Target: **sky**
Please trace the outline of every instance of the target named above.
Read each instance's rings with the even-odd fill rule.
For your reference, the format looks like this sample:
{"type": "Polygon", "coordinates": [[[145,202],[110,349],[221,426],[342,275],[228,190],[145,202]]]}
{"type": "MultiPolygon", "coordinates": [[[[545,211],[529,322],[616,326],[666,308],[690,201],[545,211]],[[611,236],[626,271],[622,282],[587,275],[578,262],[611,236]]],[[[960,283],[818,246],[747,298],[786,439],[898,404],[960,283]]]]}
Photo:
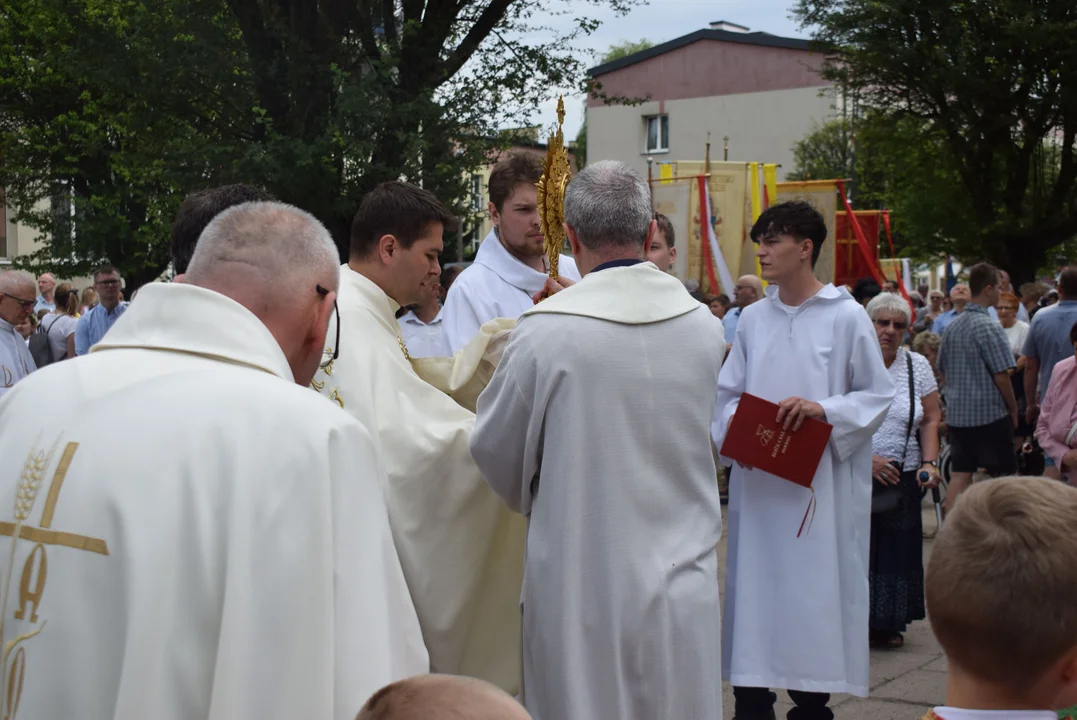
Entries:
{"type": "MultiPolygon", "coordinates": [[[[748,27],[750,31],[762,31],[786,37],[808,37],[789,16],[794,0],[650,0],[648,4],[634,9],[624,16],[618,16],[607,8],[595,8],[581,4],[581,12],[603,21],[601,27],[581,44],[581,51],[604,52],[612,45],[627,41],[646,39],[659,44],[707,27],[711,22],[724,20],[748,27]]],[[[565,97],[566,115],[564,127],[566,139],[574,139],[583,121],[584,113],[583,95],[565,97]]],[[[545,103],[535,122],[545,128],[551,128],[556,121],[556,96],[545,103]]],[[[599,63],[595,60],[588,63],[589,68],[599,63]]]]}

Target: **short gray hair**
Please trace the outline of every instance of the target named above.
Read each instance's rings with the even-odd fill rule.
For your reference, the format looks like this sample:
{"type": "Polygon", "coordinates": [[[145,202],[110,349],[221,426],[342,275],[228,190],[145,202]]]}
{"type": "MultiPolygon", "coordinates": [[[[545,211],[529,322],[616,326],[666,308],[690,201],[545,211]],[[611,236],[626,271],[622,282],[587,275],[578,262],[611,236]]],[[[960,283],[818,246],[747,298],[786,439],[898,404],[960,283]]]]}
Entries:
{"type": "Polygon", "coordinates": [[[629,247],[645,245],[648,228],[653,218],[649,188],[641,175],[622,162],[607,160],[589,165],[573,178],[567,188],[565,199],[565,221],[576,233],[582,245],[591,250],[609,246],[629,247]]]}
{"type": "Polygon", "coordinates": [[[19,292],[21,289],[32,288],[36,298],[37,284],[37,278],[29,272],[21,270],[7,270],[5,271],[0,271],[0,292],[19,292]]]}
{"type": "Polygon", "coordinates": [[[910,305],[901,296],[895,293],[881,293],[873,298],[865,308],[870,318],[874,321],[880,313],[904,314],[907,325],[912,322],[910,305]]]}
{"type": "MultiPolygon", "coordinates": [[[[190,282],[197,284],[201,278],[220,272],[229,273],[229,266],[241,265],[248,274],[264,279],[266,288],[279,288],[282,284],[314,282],[314,278],[330,274],[339,279],[340,255],[328,231],[313,215],[293,206],[276,202],[248,202],[228,208],[214,218],[200,236],[187,273],[190,282]]],[[[338,289],[335,282],[328,290],[338,289]]]]}

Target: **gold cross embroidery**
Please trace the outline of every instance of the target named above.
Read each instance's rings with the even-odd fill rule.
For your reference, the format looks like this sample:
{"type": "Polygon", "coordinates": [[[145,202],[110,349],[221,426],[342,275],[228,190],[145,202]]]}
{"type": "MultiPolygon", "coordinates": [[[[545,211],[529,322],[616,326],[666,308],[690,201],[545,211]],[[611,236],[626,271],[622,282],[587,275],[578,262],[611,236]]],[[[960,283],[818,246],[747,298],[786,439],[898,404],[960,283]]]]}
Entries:
{"type": "MultiPolygon", "coordinates": [[[[21,524],[28,514],[36,495],[36,489],[32,490],[32,495],[29,487],[20,489],[15,523],[0,521],[0,536],[13,537],[18,526],[19,538],[33,542],[66,547],[109,555],[106,540],[50,529],[61,489],[79,443],[69,442],[54,473],[42,515],[40,528],[21,524]]],[[[43,453],[29,458],[23,475],[34,477],[43,469],[42,464],[45,459],[43,453]]]]}
{"type": "Polygon", "coordinates": [[[411,361],[411,358],[406,346],[402,337],[398,335],[398,342],[399,346],[403,353],[406,360],[411,361]]]}
{"type": "Polygon", "coordinates": [[[2,569],[3,579],[0,605],[0,716],[6,720],[13,720],[17,717],[27,666],[26,641],[37,636],[48,622],[39,618],[38,612],[46,587],[48,566],[46,545],[62,546],[109,556],[106,540],[51,529],[57,502],[70,466],[79,444],[68,442],[52,477],[41,518],[40,527],[25,525],[32,512],[48,467],[59,444],[59,439],[49,451],[31,450],[19,478],[14,505],[14,522],[0,522],[0,536],[12,537],[15,544],[19,538],[35,543],[23,565],[18,590],[17,605],[12,618],[31,624],[32,628],[9,640],[5,631],[8,606],[14,578],[15,548],[11,549],[7,567],[2,569]]]}

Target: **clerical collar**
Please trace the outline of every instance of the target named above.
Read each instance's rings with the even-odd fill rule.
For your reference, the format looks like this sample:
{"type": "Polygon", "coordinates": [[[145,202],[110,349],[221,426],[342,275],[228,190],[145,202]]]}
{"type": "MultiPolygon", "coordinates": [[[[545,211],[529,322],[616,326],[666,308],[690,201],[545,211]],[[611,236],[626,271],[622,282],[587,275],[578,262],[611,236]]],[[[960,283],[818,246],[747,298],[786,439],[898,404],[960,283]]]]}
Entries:
{"type": "Polygon", "coordinates": [[[643,259],[622,259],[612,260],[601,264],[592,269],[591,272],[592,273],[607,269],[619,267],[628,267],[643,263],[643,259]]]}

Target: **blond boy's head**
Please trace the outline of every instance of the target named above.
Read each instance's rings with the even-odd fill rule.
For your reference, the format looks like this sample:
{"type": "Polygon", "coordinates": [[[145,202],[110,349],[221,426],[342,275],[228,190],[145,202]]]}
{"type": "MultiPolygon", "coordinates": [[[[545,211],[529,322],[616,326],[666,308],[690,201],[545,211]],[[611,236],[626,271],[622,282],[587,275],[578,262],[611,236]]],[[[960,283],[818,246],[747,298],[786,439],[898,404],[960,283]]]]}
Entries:
{"type": "Polygon", "coordinates": [[[362,708],[356,720],[530,720],[530,714],[510,696],[491,684],[477,679],[447,675],[432,674],[413,677],[389,685],[376,692],[362,708]]]}
{"type": "Polygon", "coordinates": [[[1077,680],[1077,489],[1044,478],[1005,478],[978,483],[963,493],[936,539],[926,574],[926,601],[932,627],[954,670],[1020,699],[1065,693],[1077,680]]]}

